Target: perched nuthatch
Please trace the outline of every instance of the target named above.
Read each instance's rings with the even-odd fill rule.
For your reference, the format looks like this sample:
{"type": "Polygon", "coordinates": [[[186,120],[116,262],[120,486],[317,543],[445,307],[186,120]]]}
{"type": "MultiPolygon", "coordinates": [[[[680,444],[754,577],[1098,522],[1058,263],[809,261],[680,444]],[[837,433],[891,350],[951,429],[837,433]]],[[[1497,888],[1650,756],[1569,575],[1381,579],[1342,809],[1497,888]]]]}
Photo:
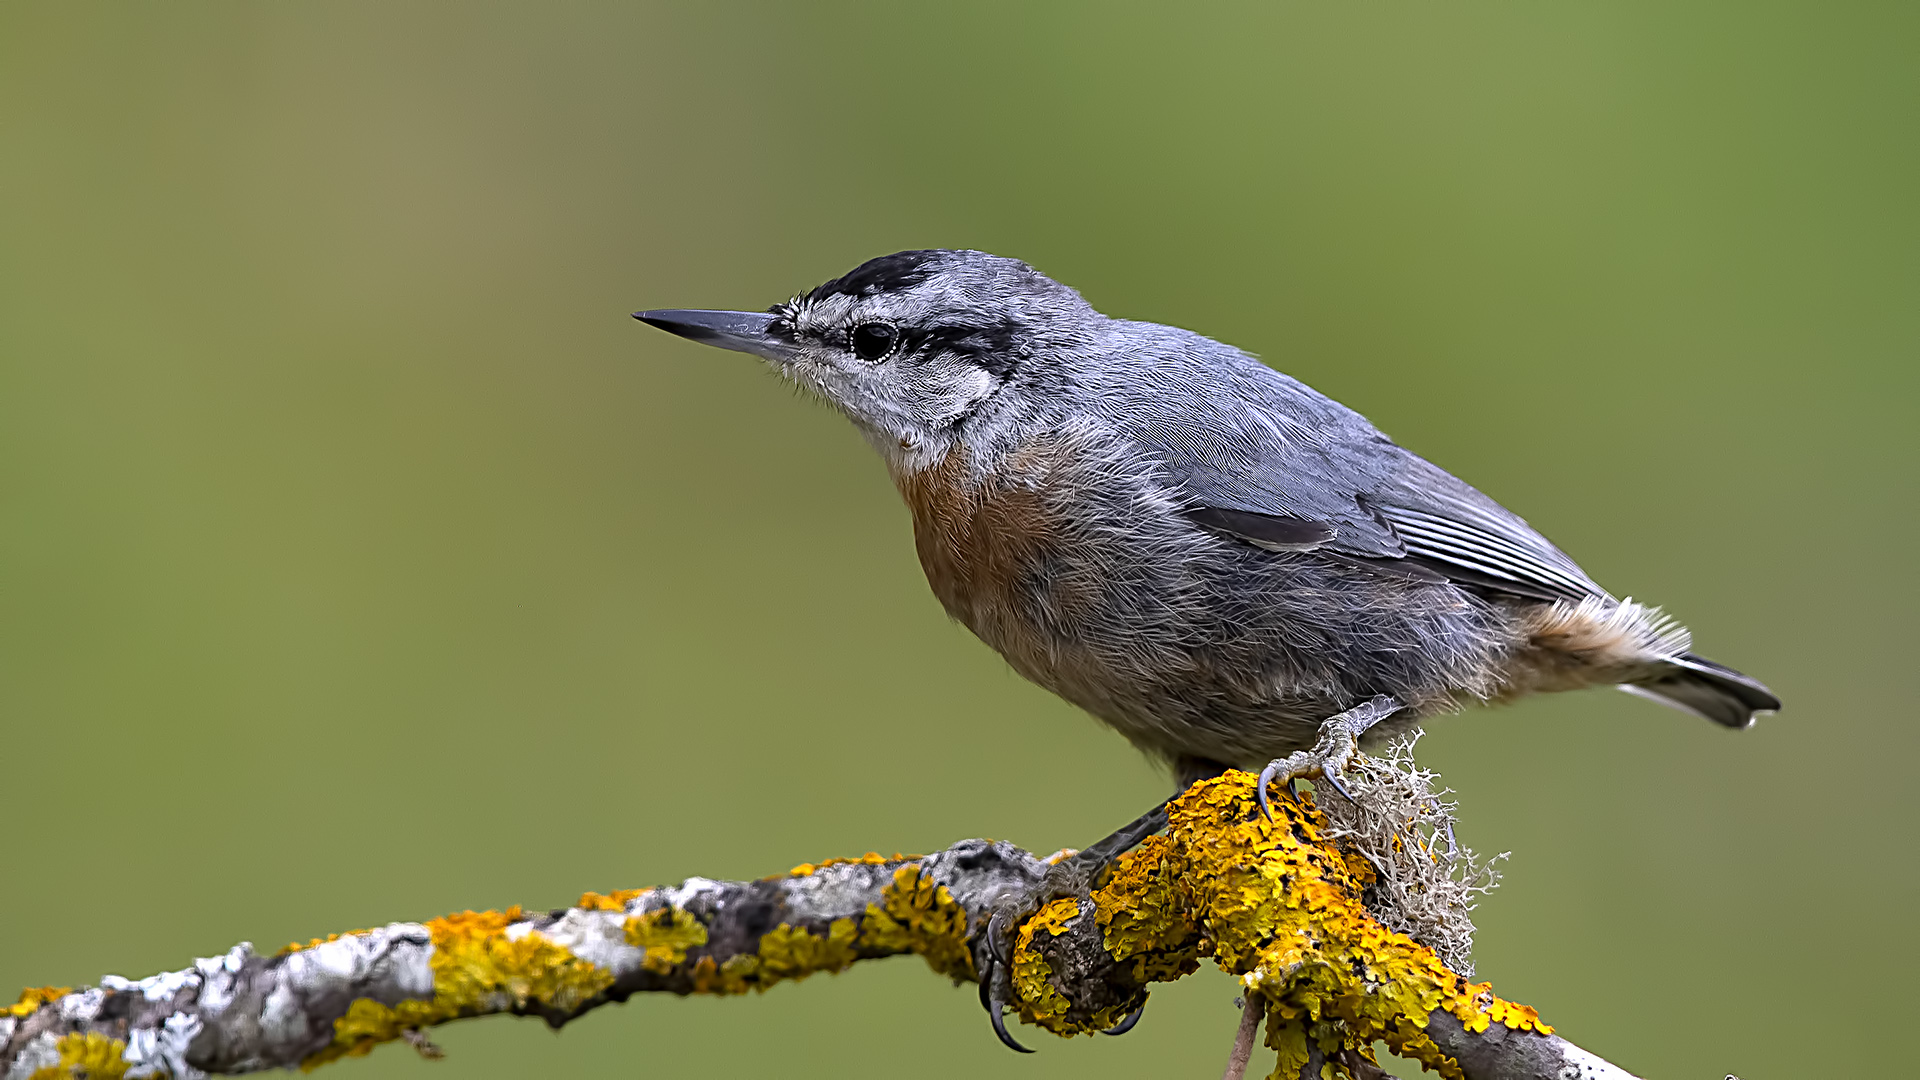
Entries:
{"type": "MultiPolygon", "coordinates": [[[[1344,751],[1374,723],[1371,737],[1466,703],[1508,700],[1532,693],[1612,684],[1735,729],[1781,704],[1760,682],[1691,653],[1688,632],[1653,609],[1609,595],[1558,548],[1492,499],[1382,435],[1362,416],[1236,349],[1182,329],[1105,317],[1070,289],[1018,261],[973,251],[927,250],[885,255],[766,312],[646,310],[637,319],[696,341],[755,354],[844,413],[880,452],[911,512],[920,561],[941,604],[1025,676],[1083,708],[1171,767],[1182,785],[1228,766],[1260,766],[1291,777],[1321,767],[1335,784],[1344,751]]],[[[1084,854],[1106,860],[1154,824],[1151,816],[1084,854]]]]}

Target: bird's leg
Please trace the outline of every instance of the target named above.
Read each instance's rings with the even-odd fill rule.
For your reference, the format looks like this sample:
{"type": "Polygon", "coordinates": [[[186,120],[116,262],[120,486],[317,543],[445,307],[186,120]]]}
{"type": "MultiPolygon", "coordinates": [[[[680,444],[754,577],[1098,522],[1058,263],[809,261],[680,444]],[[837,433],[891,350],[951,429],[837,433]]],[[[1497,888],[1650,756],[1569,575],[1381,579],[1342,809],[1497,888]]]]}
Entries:
{"type": "Polygon", "coordinates": [[[1268,786],[1276,780],[1288,785],[1293,779],[1318,775],[1350,802],[1353,798],[1340,779],[1340,775],[1357,747],[1358,738],[1380,721],[1403,708],[1402,704],[1391,696],[1381,695],[1322,722],[1319,738],[1314,746],[1269,763],[1259,775],[1258,799],[1263,812],[1268,818],[1272,817],[1268,797],[1268,786]]]}
{"type": "MultiPolygon", "coordinates": [[[[1104,839],[1053,864],[1042,879],[1030,889],[1001,896],[993,906],[988,922],[974,943],[975,968],[980,980],[980,999],[1000,1040],[1008,1047],[1022,1053],[1032,1052],[1008,1035],[1002,1013],[1015,1002],[1011,977],[1013,931],[1041,908],[1057,899],[1084,896],[1097,886],[1102,875],[1117,858],[1166,825],[1168,799],[1104,839]]],[[[1113,1035],[1126,1034],[1137,1022],[1142,1011],[1138,1009],[1105,1033],[1113,1035]]]]}

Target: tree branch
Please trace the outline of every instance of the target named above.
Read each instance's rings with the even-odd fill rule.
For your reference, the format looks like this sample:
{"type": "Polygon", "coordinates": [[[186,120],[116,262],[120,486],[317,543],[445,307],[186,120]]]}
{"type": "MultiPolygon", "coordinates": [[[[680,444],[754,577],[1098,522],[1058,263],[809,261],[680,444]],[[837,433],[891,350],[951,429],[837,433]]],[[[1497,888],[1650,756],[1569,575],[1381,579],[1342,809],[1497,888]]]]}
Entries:
{"type": "MultiPolygon", "coordinates": [[[[673,887],[585,895],[575,907],[546,912],[471,912],[353,932],[261,956],[246,944],[186,969],[135,981],[109,976],[96,988],[31,990],[0,1014],[0,1079],[188,1077],[318,1065],[402,1038],[433,1055],[424,1031],[449,1020],[502,1013],[540,1017],[556,1028],[592,1009],[643,992],[739,994],[875,958],[912,953],[954,981],[972,980],[978,937],[995,905],[1029,893],[1043,878],[1047,862],[1005,842],[967,840],[928,856],[837,860],[757,881],[723,882],[694,878],[673,887]]],[[[1045,905],[1018,930],[1012,973],[1021,1019],[1065,1036],[1109,1028],[1144,1002],[1149,984],[1179,978],[1210,958],[1265,1004],[1265,1045],[1278,1053],[1276,1077],[1319,1076],[1322,1061],[1346,1077],[1366,1068],[1375,1039],[1447,1077],[1494,1080],[1543,1077],[1624,1080],[1627,1074],[1556,1036],[1534,1013],[1447,969],[1430,949],[1380,924],[1362,904],[1374,874],[1365,859],[1325,837],[1326,818],[1307,800],[1280,799],[1270,822],[1255,808],[1252,777],[1238,772],[1197,784],[1171,806],[1171,827],[1124,857],[1099,889],[1045,905]]]]}

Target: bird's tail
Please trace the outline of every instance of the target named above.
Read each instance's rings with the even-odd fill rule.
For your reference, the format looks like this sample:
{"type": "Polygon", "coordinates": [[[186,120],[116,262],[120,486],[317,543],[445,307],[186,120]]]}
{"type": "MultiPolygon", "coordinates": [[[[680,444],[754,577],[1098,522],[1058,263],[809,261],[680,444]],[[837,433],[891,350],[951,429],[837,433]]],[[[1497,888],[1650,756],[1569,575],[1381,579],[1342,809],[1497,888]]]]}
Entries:
{"type": "Polygon", "coordinates": [[[1751,726],[1759,713],[1779,711],[1782,703],[1765,685],[1743,673],[1688,652],[1669,660],[1655,673],[1634,683],[1621,686],[1623,690],[1702,717],[1730,728],[1741,729],[1751,726]]]}

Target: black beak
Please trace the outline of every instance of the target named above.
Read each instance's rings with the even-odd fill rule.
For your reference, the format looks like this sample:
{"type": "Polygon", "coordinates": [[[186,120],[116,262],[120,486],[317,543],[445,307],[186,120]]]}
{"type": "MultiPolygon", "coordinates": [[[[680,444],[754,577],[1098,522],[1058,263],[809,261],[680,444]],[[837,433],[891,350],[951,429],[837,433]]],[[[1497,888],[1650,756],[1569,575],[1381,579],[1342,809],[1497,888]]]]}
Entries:
{"type": "Polygon", "coordinates": [[[663,309],[635,312],[635,318],[650,325],[688,339],[721,348],[749,353],[773,360],[783,359],[792,353],[791,345],[768,332],[774,316],[764,313],[687,309],[663,309]]]}

